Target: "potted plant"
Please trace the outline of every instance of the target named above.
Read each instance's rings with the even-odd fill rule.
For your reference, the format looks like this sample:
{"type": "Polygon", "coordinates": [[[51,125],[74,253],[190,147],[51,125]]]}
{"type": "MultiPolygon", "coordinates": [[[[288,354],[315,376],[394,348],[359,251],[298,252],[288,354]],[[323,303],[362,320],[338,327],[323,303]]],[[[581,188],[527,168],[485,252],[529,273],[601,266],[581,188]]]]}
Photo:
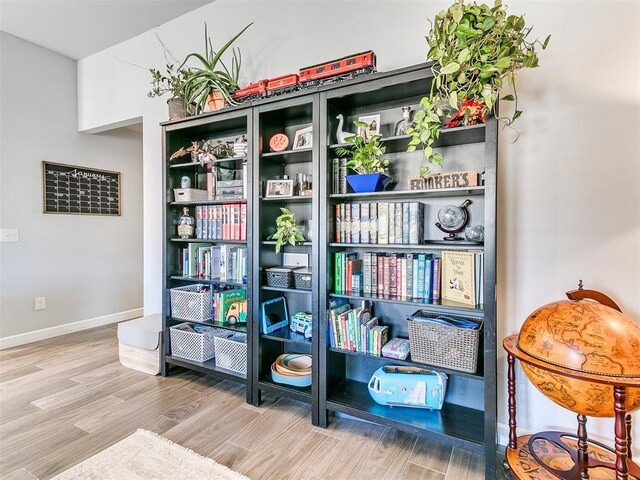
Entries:
{"type": "MultiPolygon", "coordinates": [[[[496,114],[499,100],[515,102],[514,112],[497,119],[509,126],[522,115],[522,111],[518,109],[516,83],[516,73],[523,68],[534,68],[538,66],[537,46],[546,49],[550,35],[543,42],[526,40],[533,28],[526,26],[524,16],[508,15],[501,0],[495,0],[494,7],[484,4],[465,4],[463,0],[458,0],[446,10],[438,13],[426,38],[429,48],[427,57],[433,61],[432,70],[434,75],[429,95],[421,99],[420,108],[414,116],[414,126],[407,131],[411,138],[407,151],[415,151],[418,146],[422,146],[425,158],[430,164],[443,165],[443,154],[433,151],[433,144],[439,137],[442,126],[442,118],[456,114],[445,126],[469,125],[471,121],[483,122],[487,114],[496,114]],[[505,85],[510,85],[514,93],[499,97],[505,85]]],[[[430,170],[423,163],[419,174],[424,177],[430,170]]]]}
{"type": "Polygon", "coordinates": [[[360,134],[353,135],[346,137],[345,141],[353,144],[347,147],[341,146],[335,150],[339,157],[350,156],[345,166],[356,173],[345,177],[347,181],[355,193],[383,191],[392,179],[387,175],[388,167],[388,161],[382,158],[386,150],[386,146],[382,145],[380,141],[381,135],[372,133],[367,122],[354,121],[355,125],[360,128],[360,134]]]}
{"type": "Polygon", "coordinates": [[[268,238],[272,240],[276,240],[275,249],[276,253],[280,253],[280,251],[283,246],[288,244],[294,246],[298,242],[304,242],[305,239],[300,232],[300,227],[296,221],[295,214],[288,209],[283,207],[280,208],[282,214],[276,218],[276,232],[268,238]]]}
{"type": "Polygon", "coordinates": [[[248,25],[235,35],[220,49],[216,52],[213,48],[211,39],[208,35],[208,28],[205,22],[205,54],[194,53],[188,54],[180,68],[185,66],[188,61],[193,58],[199,61],[198,67],[190,68],[185,83],[186,100],[196,105],[196,113],[201,112],[207,103],[211,111],[216,111],[227,105],[235,105],[232,95],[238,87],[238,81],[241,63],[240,49],[232,48],[232,54],[231,69],[227,68],[221,57],[228,50],[238,37],[244,33],[253,23],[248,25]]]}
{"type": "Polygon", "coordinates": [[[186,117],[187,115],[184,95],[185,93],[185,82],[189,74],[188,70],[182,68],[175,70],[174,64],[166,64],[166,72],[163,73],[159,70],[152,68],[149,69],[152,79],[152,89],[147,93],[150,98],[159,97],[167,93],[172,95],[167,101],[169,112],[169,120],[173,120],[186,117]]]}

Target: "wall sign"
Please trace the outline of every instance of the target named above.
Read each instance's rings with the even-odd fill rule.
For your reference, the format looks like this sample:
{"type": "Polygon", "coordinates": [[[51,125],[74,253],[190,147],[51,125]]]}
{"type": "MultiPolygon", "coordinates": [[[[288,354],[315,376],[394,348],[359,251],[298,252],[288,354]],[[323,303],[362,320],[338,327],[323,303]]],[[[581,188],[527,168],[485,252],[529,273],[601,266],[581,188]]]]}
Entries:
{"type": "Polygon", "coordinates": [[[120,191],[120,182],[121,174],[116,172],[52,163],[43,161],[43,213],[68,214],[106,215],[113,215],[117,216],[121,214],[120,191]]]}

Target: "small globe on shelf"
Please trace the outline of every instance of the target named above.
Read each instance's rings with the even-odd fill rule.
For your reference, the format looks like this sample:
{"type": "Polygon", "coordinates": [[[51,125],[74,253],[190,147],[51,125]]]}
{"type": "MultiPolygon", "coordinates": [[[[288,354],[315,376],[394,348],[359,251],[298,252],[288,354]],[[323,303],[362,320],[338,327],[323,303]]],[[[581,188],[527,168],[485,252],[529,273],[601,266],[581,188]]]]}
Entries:
{"type": "Polygon", "coordinates": [[[438,212],[438,221],[435,225],[442,231],[449,235],[443,240],[452,241],[460,240],[456,234],[464,230],[469,220],[469,215],[466,208],[471,204],[471,200],[467,199],[460,206],[448,205],[441,208],[438,212]]]}

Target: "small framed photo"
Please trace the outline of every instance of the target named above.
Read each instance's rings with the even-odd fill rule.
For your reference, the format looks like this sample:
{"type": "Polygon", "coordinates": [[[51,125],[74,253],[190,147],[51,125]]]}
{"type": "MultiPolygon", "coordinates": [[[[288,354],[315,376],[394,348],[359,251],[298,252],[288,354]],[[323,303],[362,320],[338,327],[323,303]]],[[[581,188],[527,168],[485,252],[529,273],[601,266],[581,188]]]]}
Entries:
{"type": "MultiPolygon", "coordinates": [[[[380,113],[375,115],[370,115],[362,116],[358,117],[358,121],[365,123],[369,126],[369,131],[372,135],[376,135],[380,134],[380,113]]],[[[366,141],[366,131],[363,127],[358,127],[358,135],[363,137],[366,141]]]]}
{"type": "Polygon", "coordinates": [[[292,148],[294,150],[305,148],[309,148],[313,146],[313,128],[314,127],[310,126],[297,131],[296,131],[292,148]]]}
{"type": "Polygon", "coordinates": [[[267,180],[265,198],[282,197],[288,197],[293,196],[294,183],[292,178],[285,180],[267,180]]]}

